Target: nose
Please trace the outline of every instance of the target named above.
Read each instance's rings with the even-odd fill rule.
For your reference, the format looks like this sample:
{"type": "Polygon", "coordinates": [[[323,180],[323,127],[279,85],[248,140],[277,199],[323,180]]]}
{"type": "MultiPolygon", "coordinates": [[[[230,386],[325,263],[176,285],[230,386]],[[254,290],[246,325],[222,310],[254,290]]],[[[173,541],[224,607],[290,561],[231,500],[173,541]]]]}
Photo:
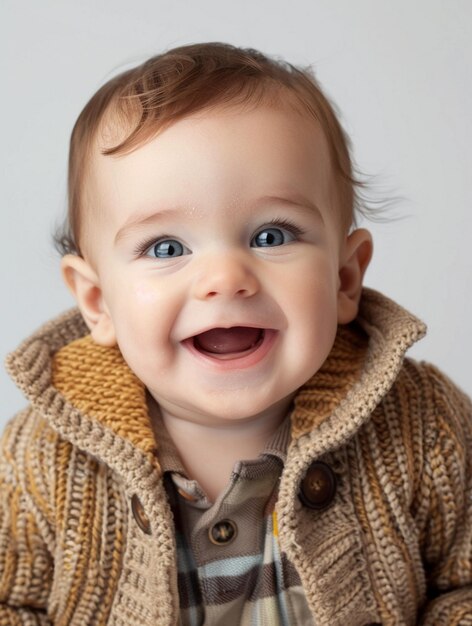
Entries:
{"type": "Polygon", "coordinates": [[[201,300],[208,300],[219,296],[230,298],[236,297],[241,298],[247,298],[256,294],[261,286],[253,270],[250,266],[250,261],[242,259],[235,255],[224,255],[217,258],[208,259],[204,266],[201,268],[201,272],[194,284],[193,291],[194,297],[201,300]]]}

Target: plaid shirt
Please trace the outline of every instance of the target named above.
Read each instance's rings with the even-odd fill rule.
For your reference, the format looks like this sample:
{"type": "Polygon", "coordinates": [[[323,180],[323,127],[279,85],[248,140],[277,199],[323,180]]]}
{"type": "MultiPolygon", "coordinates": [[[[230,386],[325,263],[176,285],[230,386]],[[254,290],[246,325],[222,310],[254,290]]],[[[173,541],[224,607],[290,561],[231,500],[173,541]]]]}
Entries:
{"type": "Polygon", "coordinates": [[[279,548],[275,508],[278,486],[290,437],[290,420],[288,416],[267,443],[265,448],[257,459],[236,462],[229,483],[214,503],[210,502],[197,482],[187,477],[175,446],[161,421],[159,425],[159,460],[164,473],[164,479],[175,521],[181,622],[182,626],[204,626],[225,624],[248,626],[288,626],[299,624],[310,626],[314,624],[298,574],[283,552],[279,548]]]}

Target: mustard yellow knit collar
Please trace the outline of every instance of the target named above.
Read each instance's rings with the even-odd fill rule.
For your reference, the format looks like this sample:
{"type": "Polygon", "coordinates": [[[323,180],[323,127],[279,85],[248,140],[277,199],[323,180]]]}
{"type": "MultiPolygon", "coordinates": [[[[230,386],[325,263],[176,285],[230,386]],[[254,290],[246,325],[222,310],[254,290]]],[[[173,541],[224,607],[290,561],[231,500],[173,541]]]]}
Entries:
{"type": "MultiPolygon", "coordinates": [[[[73,309],[43,326],[14,352],[7,357],[6,366],[13,379],[35,405],[47,408],[44,412],[55,417],[60,413],[58,403],[63,402],[76,409],[92,423],[97,422],[107,431],[130,443],[147,456],[155,457],[156,442],[148,414],[145,387],[129,368],[117,347],[103,347],[93,341],[77,309],[73,309]]],[[[426,333],[426,326],[413,315],[375,290],[364,287],[358,318],[348,326],[339,326],[335,342],[329,355],[322,367],[298,392],[291,418],[292,426],[292,439],[296,440],[331,421],[339,436],[346,437],[363,419],[364,404],[373,407],[393,383],[407,348],[426,333]],[[346,426],[340,405],[359,416],[346,426]]]]}
{"type": "MultiPolygon", "coordinates": [[[[64,346],[52,357],[52,384],[69,402],[83,413],[95,419],[118,435],[129,440],[136,446],[146,452],[153,452],[156,444],[148,415],[145,387],[130,369],[124,360],[118,347],[104,347],[96,343],[89,334],[64,346]]],[[[298,436],[315,426],[314,420],[321,420],[328,415],[360,375],[368,342],[360,328],[357,333],[353,328],[340,326],[332,349],[323,366],[305,386],[302,392],[303,401],[298,400],[299,407],[309,403],[310,409],[306,416],[303,411],[296,411],[292,436],[298,436]]]]}

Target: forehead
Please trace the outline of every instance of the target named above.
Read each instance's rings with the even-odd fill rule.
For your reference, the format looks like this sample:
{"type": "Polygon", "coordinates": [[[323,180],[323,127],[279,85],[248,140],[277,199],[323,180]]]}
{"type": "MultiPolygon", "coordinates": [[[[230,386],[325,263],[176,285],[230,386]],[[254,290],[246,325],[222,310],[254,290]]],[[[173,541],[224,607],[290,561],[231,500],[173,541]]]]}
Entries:
{"type": "Polygon", "coordinates": [[[331,205],[331,171],[328,145],[320,125],[311,117],[290,106],[280,107],[259,106],[250,108],[232,107],[219,107],[195,113],[172,124],[128,154],[104,155],[100,152],[123,139],[126,131],[117,119],[109,119],[98,135],[93,149],[87,192],[89,204],[98,209],[97,215],[118,228],[134,213],[159,200],[168,205],[185,204],[203,208],[207,202],[218,202],[223,207],[228,201],[247,202],[260,195],[275,195],[287,192],[297,192],[311,197],[313,201],[327,208],[331,205]]]}

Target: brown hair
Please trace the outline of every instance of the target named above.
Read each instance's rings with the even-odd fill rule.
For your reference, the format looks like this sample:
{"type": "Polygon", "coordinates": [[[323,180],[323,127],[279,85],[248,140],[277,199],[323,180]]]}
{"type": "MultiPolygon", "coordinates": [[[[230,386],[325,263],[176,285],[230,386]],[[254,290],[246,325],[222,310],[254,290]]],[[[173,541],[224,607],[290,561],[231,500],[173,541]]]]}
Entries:
{"type": "Polygon", "coordinates": [[[93,95],[80,114],[73,129],[70,143],[68,181],[68,214],[65,221],[53,234],[54,245],[61,255],[69,253],[82,255],[80,244],[83,223],[82,194],[89,158],[97,133],[107,114],[111,112],[124,127],[130,129],[129,134],[116,145],[101,151],[107,155],[124,154],[135,149],[157,134],[159,130],[190,114],[212,106],[289,102],[301,111],[312,115],[319,123],[328,142],[343,227],[347,231],[352,224],[356,225],[356,211],[368,215],[369,207],[361,205],[359,190],[367,185],[354,177],[350,152],[351,142],[338,120],[334,106],[323,93],[310,68],[300,68],[283,61],[271,58],[254,49],[236,47],[225,43],[211,42],[178,47],[151,58],[135,68],[125,71],[108,81],[93,95]]]}

